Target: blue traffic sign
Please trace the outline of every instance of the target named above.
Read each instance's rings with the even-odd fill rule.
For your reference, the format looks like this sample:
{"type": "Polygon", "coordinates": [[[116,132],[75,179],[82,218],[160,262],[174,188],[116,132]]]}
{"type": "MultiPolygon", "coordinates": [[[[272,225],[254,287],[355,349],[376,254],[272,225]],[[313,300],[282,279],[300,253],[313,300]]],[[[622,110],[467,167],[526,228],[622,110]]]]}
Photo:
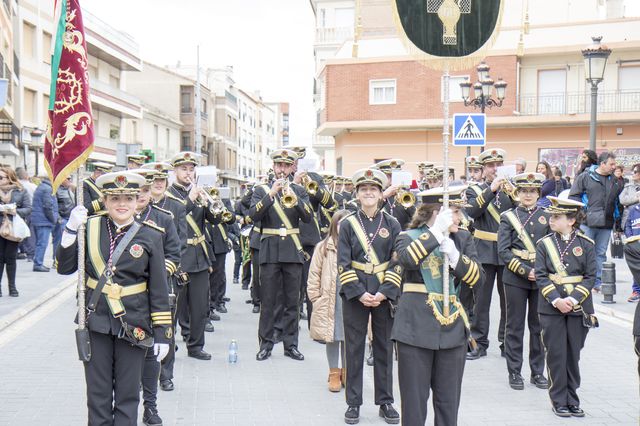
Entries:
{"type": "Polygon", "coordinates": [[[454,114],[453,119],[453,146],[485,146],[486,142],[486,115],[482,113],[472,113],[470,114],[454,114]]]}

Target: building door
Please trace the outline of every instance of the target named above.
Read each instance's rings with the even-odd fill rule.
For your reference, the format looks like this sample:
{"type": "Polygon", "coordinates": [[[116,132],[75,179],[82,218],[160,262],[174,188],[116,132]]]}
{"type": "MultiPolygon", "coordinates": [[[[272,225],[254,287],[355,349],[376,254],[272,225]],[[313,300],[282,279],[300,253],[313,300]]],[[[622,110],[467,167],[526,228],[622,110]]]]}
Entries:
{"type": "Polygon", "coordinates": [[[547,114],[562,114],[566,112],[566,69],[559,69],[557,70],[542,70],[538,71],[538,114],[542,115],[547,114]]]}

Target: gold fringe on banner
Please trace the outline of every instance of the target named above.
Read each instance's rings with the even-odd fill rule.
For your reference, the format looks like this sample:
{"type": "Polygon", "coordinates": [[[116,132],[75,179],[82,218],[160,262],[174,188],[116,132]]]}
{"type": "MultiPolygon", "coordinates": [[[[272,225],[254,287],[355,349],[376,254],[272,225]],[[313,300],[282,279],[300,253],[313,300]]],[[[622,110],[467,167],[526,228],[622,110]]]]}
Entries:
{"type": "Polygon", "coordinates": [[[487,52],[494,44],[497,38],[499,32],[504,10],[504,6],[505,0],[500,0],[500,9],[496,23],[495,30],[483,46],[472,54],[462,57],[442,57],[428,54],[417,47],[407,36],[401,21],[395,0],[389,0],[391,4],[393,19],[398,35],[408,53],[414,60],[431,69],[442,71],[446,69],[450,71],[456,71],[465,70],[471,68],[480,62],[487,56],[487,52]]]}

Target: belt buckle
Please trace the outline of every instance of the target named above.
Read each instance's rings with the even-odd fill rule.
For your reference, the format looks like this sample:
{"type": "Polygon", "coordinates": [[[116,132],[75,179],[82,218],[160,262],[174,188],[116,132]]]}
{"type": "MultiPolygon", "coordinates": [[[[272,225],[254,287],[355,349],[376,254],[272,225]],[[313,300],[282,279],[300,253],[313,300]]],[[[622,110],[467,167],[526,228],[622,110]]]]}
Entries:
{"type": "Polygon", "coordinates": [[[115,283],[110,285],[107,291],[107,297],[111,299],[120,300],[123,287],[115,283]]]}
{"type": "Polygon", "coordinates": [[[279,236],[284,238],[285,237],[287,236],[287,229],[285,228],[279,228],[279,236]]]}
{"type": "Polygon", "coordinates": [[[364,266],[364,272],[367,274],[373,274],[374,268],[374,267],[373,263],[366,263],[364,266]]]}

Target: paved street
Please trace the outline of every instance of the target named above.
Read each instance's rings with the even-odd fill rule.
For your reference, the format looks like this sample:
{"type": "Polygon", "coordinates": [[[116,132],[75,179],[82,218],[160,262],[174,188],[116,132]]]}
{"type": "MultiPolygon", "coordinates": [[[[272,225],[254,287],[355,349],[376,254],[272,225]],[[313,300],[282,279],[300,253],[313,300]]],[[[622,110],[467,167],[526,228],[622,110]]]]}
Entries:
{"type": "MultiPolygon", "coordinates": [[[[261,363],[255,362],[257,318],[244,302],[249,294],[237,285],[229,284],[229,313],[222,315],[224,320],[215,323],[216,332],[207,336],[206,349],[214,354],[211,362],[188,359],[182,343],[176,365],[175,392],[160,392],[159,408],[166,425],[341,425],[345,408],[344,393],[332,394],[326,388],[327,369],[323,345],[309,340],[305,322],[301,324],[300,348],[307,359],[302,363],[283,357],[281,345],[276,346],[272,359],[261,363]],[[239,342],[239,361],[235,366],[226,363],[227,347],[232,338],[239,342]]],[[[551,414],[547,393],[527,384],[524,391],[513,391],[508,387],[505,363],[494,344],[487,358],[467,363],[460,414],[460,425],[550,425],[572,423],[588,425],[638,425],[638,382],[629,323],[601,315],[601,327],[589,334],[581,363],[583,378],[580,394],[587,418],[561,420],[551,414]]],[[[31,315],[0,332],[0,356],[3,374],[0,389],[0,425],[86,425],[85,390],[81,364],[76,358],[73,330],[74,301],[73,290],[69,288],[31,315]]],[[[365,404],[361,412],[361,424],[384,424],[373,405],[372,368],[365,367],[365,404]]],[[[52,288],[66,279],[51,272],[22,280],[21,291],[36,285],[52,288]]],[[[626,287],[617,300],[627,310],[626,287]]],[[[17,300],[4,297],[0,301],[0,310],[17,300]]],[[[528,378],[529,372],[526,366],[522,375],[528,378]]],[[[399,409],[399,393],[396,386],[396,396],[399,409]]]]}

